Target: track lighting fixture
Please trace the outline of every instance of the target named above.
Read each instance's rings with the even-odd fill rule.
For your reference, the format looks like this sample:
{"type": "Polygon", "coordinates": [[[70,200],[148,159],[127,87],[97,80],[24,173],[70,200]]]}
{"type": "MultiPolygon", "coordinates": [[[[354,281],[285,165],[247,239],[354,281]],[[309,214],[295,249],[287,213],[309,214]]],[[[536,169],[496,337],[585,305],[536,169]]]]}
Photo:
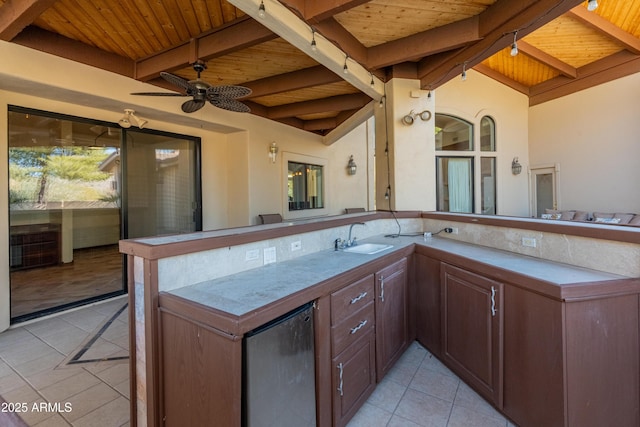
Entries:
{"type": "Polygon", "coordinates": [[[312,27],[312,37],[311,46],[311,50],[315,52],[316,50],[317,52],[317,46],[315,38],[315,31],[312,27]]]}
{"type": "Polygon", "coordinates": [[[344,66],[343,68],[343,72],[344,74],[348,74],[349,70],[348,69],[347,61],[349,57],[348,54],[345,58],[344,66]]]}
{"type": "Polygon", "coordinates": [[[261,18],[265,18],[266,14],[266,11],[265,6],[263,0],[261,0],[261,1],[258,12],[258,16],[261,18]]]}
{"type": "Polygon", "coordinates": [[[596,10],[598,6],[598,4],[597,0],[589,0],[587,6],[587,10],[591,12],[596,10]]]}
{"type": "Polygon", "coordinates": [[[378,106],[379,108],[383,108],[384,106],[385,97],[384,96],[380,98],[378,106]]]}
{"type": "Polygon", "coordinates": [[[138,127],[138,128],[142,129],[147,125],[148,121],[136,116],[134,109],[124,109],[124,116],[119,120],[118,124],[123,128],[129,128],[133,125],[138,127]]]}
{"type": "Polygon", "coordinates": [[[374,81],[373,74],[370,72],[371,79],[370,84],[371,87],[374,87],[375,83],[374,81]]]}
{"type": "Polygon", "coordinates": [[[517,31],[515,31],[514,34],[514,39],[512,44],[511,47],[510,55],[513,57],[517,56],[518,54],[517,37],[517,31]]]}
{"type": "Polygon", "coordinates": [[[467,76],[466,73],[466,63],[467,62],[463,63],[463,67],[462,71],[461,78],[462,81],[466,81],[467,76]]]}
{"type": "Polygon", "coordinates": [[[429,110],[425,110],[419,113],[415,113],[412,109],[411,112],[402,118],[402,122],[406,125],[412,125],[417,117],[419,117],[423,121],[427,121],[431,119],[431,113],[429,110]]]}

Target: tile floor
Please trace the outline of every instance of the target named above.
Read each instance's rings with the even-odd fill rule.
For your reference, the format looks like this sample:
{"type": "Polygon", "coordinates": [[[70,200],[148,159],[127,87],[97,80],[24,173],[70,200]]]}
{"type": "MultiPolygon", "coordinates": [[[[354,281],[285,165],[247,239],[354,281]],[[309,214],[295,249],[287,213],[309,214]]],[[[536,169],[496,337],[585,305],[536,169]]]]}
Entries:
{"type": "MultiPolygon", "coordinates": [[[[128,313],[126,296],[13,328],[0,334],[0,410],[0,426],[7,427],[42,426],[46,427],[71,426],[119,427],[129,425],[128,313]],[[6,412],[8,403],[26,404],[26,410],[17,418],[6,412]],[[54,405],[39,407],[44,401],[54,405]]],[[[489,426],[514,427],[418,343],[413,343],[352,420],[347,427],[406,426],[489,426]]]]}
{"type": "Polygon", "coordinates": [[[0,333],[0,402],[0,426],[43,426],[47,427],[70,426],[120,427],[129,425],[128,311],[126,307],[127,300],[124,296],[112,300],[20,326],[0,333]],[[16,403],[21,410],[19,414],[24,422],[11,416],[7,409],[15,409],[16,403]],[[39,406],[44,402],[49,402],[49,406],[39,406]]]}
{"type": "Polygon", "coordinates": [[[372,395],[349,423],[347,427],[407,427],[418,426],[443,427],[515,427],[511,423],[418,343],[414,342],[374,391],[372,395]]]}

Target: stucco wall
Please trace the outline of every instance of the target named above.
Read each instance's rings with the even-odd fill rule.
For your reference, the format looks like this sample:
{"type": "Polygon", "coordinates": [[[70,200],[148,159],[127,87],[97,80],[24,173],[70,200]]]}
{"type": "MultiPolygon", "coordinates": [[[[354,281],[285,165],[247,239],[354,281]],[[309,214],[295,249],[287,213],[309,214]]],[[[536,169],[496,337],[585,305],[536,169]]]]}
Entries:
{"type": "Polygon", "coordinates": [[[559,208],[606,212],[625,212],[640,213],[640,197],[638,187],[640,180],[640,169],[638,162],[640,155],[640,74],[635,74],[569,95],[555,100],[531,107],[529,119],[529,152],[531,166],[559,163],[559,208]]]}

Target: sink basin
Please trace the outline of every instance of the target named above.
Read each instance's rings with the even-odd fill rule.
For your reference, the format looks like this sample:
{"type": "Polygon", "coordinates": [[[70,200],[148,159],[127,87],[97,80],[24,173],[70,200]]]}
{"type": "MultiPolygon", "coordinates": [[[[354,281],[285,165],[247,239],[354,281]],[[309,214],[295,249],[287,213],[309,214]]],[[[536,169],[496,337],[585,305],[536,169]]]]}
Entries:
{"type": "Polygon", "coordinates": [[[366,244],[362,244],[342,249],[345,252],[364,254],[375,254],[382,251],[389,249],[394,245],[369,243],[364,243],[366,244]]]}

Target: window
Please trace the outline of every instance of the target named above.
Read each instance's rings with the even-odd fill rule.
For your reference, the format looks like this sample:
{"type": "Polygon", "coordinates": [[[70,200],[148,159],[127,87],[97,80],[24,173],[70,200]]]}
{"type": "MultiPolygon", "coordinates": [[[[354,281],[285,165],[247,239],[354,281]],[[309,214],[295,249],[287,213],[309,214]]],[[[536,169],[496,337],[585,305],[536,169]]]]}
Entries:
{"type": "Polygon", "coordinates": [[[288,193],[289,211],[293,211],[307,209],[319,209],[324,208],[323,179],[323,166],[292,161],[288,161],[288,193]]]}
{"type": "Polygon", "coordinates": [[[495,215],[497,211],[496,204],[496,157],[485,155],[496,152],[495,121],[489,116],[482,117],[480,122],[479,143],[474,144],[474,125],[460,118],[444,114],[435,114],[435,149],[442,154],[436,157],[437,210],[448,212],[473,213],[479,209],[481,213],[495,215]],[[480,203],[477,207],[474,195],[477,190],[480,195],[480,203]]]}

